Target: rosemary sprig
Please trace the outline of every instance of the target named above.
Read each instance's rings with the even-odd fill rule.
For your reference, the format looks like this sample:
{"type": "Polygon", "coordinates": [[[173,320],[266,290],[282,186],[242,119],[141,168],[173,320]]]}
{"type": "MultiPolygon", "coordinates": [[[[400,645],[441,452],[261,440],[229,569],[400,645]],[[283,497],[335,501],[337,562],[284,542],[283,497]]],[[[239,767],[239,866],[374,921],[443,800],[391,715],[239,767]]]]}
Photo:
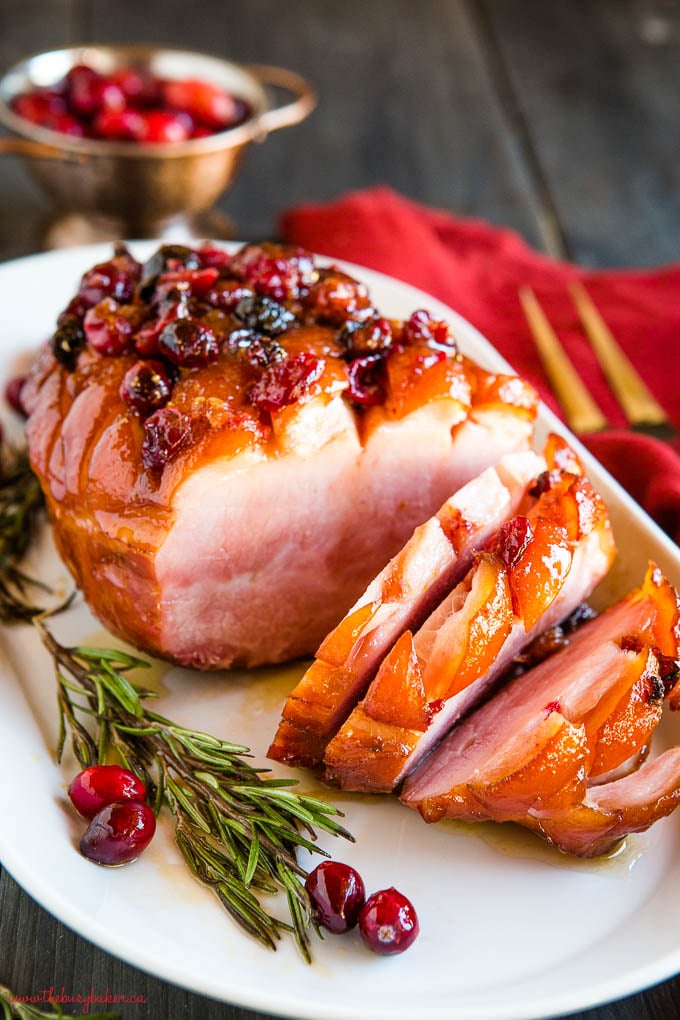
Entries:
{"type": "Polygon", "coordinates": [[[27,587],[45,588],[42,584],[30,578],[18,569],[17,564],[25,554],[36,532],[43,499],[39,483],[31,469],[26,451],[11,449],[4,444],[0,450],[0,622],[28,621],[43,610],[27,601],[26,592],[27,587]]]}
{"type": "Polygon", "coordinates": [[[298,847],[326,855],[315,843],[317,829],[353,839],[333,817],[341,813],[332,805],[290,789],[297,781],[271,778],[245,760],[250,749],[180,726],[146,706],[145,702],[157,694],[131,681],[125,673],[150,665],[144,660],[117,650],[60,645],[46,625],[44,616],[33,620],[55,665],[60,715],[59,760],[69,732],[75,756],[82,767],[105,762],[111,750],[144,781],[156,812],[165,804],[174,815],[176,843],[189,869],[200,881],[211,887],[226,910],[243,929],[273,950],[284,931],[292,933],[305,960],[311,961],[309,928],[318,930],[304,884],[305,873],[296,860],[298,847]],[[269,912],[262,901],[272,893],[285,893],[290,921],[284,921],[269,912]]]}
{"type": "MultiPolygon", "coordinates": [[[[40,1009],[33,1003],[26,1000],[30,997],[19,997],[6,987],[0,984],[0,1010],[2,1014],[2,1020],[65,1020],[70,1015],[65,1014],[58,1003],[52,1000],[45,999],[54,1009],[49,1011],[40,1009]]],[[[116,1020],[121,1014],[111,1011],[100,1013],[88,1013],[89,1020],[116,1020]]]]}

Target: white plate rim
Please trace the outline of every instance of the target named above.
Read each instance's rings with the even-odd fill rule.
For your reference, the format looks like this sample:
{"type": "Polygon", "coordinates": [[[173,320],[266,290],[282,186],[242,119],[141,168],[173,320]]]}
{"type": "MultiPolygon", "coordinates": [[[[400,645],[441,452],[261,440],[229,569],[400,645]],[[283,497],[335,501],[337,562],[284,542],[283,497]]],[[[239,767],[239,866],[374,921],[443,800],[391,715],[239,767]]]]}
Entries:
{"type": "MultiPolygon", "coordinates": [[[[75,931],[135,966],[174,984],[239,1005],[277,1014],[333,1020],[362,1017],[395,1017],[394,1004],[366,1013],[350,1011],[340,1002],[299,1000],[282,1003],[277,1000],[276,991],[233,986],[226,997],[223,982],[194,982],[190,975],[168,970],[152,953],[140,955],[137,946],[132,954],[127,942],[72,908],[68,901],[56,895],[51,883],[24,866],[20,853],[4,839],[0,830],[0,858],[6,868],[33,898],[75,931]]],[[[443,1004],[440,1009],[429,1007],[423,1017],[441,1020],[459,1017],[463,1020],[514,1020],[521,1017],[547,1017],[595,1006],[639,991],[676,973],[680,967],[680,942],[674,950],[645,966],[583,989],[563,991],[558,995],[496,1006],[465,1003],[465,1013],[458,1013],[451,1003],[443,1004]]],[[[401,281],[358,265],[339,262],[368,283],[398,288],[415,308],[424,304],[439,314],[445,314],[459,332],[484,354],[483,362],[501,371],[509,366],[480,333],[456,312],[425,293],[401,281]]],[[[677,547],[637,506],[634,502],[571,435],[549,409],[542,405],[540,415],[546,427],[564,434],[576,443],[589,471],[605,481],[624,509],[643,522],[648,534],[669,557],[680,565],[677,547]]],[[[0,265],[0,289],[8,268],[31,271],[40,265],[62,259],[86,266],[100,259],[110,250],[109,246],[94,245],[57,253],[52,252],[29,256],[0,265]]],[[[130,242],[134,251],[154,248],[151,242],[130,242]]]]}

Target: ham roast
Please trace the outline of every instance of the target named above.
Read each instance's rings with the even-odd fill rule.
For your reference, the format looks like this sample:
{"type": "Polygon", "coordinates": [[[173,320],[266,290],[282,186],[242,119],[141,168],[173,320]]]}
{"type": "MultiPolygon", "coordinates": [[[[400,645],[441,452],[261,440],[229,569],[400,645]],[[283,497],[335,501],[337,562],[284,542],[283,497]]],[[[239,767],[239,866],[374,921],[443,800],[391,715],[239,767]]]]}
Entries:
{"type": "Polygon", "coordinates": [[[232,256],[210,247],[165,246],[142,267],[124,248],[85,274],[23,391],[31,463],[42,484],[57,546],[90,607],[109,630],[144,650],[179,663],[204,669],[277,662],[313,652],[386,562],[451,493],[507,454],[529,448],[536,409],[536,393],[518,378],[489,373],[458,353],[448,326],[420,309],[404,322],[386,319],[376,311],[364,286],[333,267],[322,268],[304,251],[266,244],[248,246],[232,256]]]}

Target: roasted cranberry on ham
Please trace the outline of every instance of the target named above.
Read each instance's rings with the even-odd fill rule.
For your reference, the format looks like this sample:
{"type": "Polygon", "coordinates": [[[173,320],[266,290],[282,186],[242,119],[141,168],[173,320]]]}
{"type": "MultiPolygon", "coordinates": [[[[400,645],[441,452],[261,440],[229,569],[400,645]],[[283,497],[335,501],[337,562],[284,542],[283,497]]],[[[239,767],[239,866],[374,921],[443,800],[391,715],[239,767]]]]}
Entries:
{"type": "Polygon", "coordinates": [[[348,392],[351,400],[358,405],[367,406],[383,403],[385,399],[387,382],[384,358],[380,354],[375,354],[364,357],[356,358],[349,363],[348,368],[349,387],[348,392]]]}
{"type": "Polygon", "coordinates": [[[339,270],[334,268],[330,270],[323,270],[317,283],[311,288],[304,301],[306,307],[318,321],[341,327],[348,319],[362,321],[373,317],[375,311],[366,286],[339,270]]]}
{"type": "Polygon", "coordinates": [[[154,412],[144,423],[144,438],[142,446],[142,460],[145,467],[152,471],[162,471],[166,464],[174,459],[191,441],[194,430],[191,417],[173,408],[164,407],[154,412]]]}
{"type": "Polygon", "coordinates": [[[322,376],[326,361],[310,353],[303,353],[286,359],[267,368],[253,387],[250,394],[251,402],[261,410],[274,412],[307,396],[312,386],[322,376]]]}
{"type": "Polygon", "coordinates": [[[270,298],[259,296],[252,295],[243,297],[234,308],[234,315],[249,328],[258,332],[272,336],[282,333],[295,322],[295,315],[282,305],[270,298]]]}
{"type": "Polygon", "coordinates": [[[242,299],[252,297],[253,293],[252,289],[239,280],[231,279],[218,279],[207,295],[207,299],[213,306],[226,311],[233,311],[242,299]]]}
{"type": "Polygon", "coordinates": [[[86,312],[83,326],[87,341],[92,348],[102,355],[119,356],[131,349],[133,332],[138,325],[138,311],[131,306],[121,306],[113,298],[105,298],[86,312]]]}
{"type": "Polygon", "coordinates": [[[121,384],[120,393],[121,398],[135,411],[143,417],[150,415],[154,411],[165,406],[169,399],[172,391],[172,383],[165,368],[160,362],[153,360],[137,361],[126,373],[121,384]]]}
{"type": "Polygon", "coordinates": [[[363,357],[387,351],[392,343],[393,336],[390,322],[386,318],[378,317],[363,323],[352,320],[347,321],[340,332],[340,340],[347,349],[350,358],[363,357]]]}
{"type": "Polygon", "coordinates": [[[211,329],[200,322],[186,318],[178,318],[166,325],[158,339],[159,349],[170,361],[179,366],[194,368],[204,366],[217,359],[219,355],[219,345],[216,335],[211,329]]]}
{"type": "Polygon", "coordinates": [[[267,242],[260,245],[247,245],[234,255],[230,267],[232,273],[260,293],[279,301],[299,299],[316,280],[318,275],[311,255],[302,249],[290,246],[267,242]]]}
{"type": "Polygon", "coordinates": [[[491,551],[500,558],[506,568],[510,570],[514,569],[532,540],[533,532],[531,523],[527,517],[517,516],[501,526],[494,541],[491,551]]]}
{"type": "Polygon", "coordinates": [[[87,306],[94,306],[108,296],[122,303],[131,302],[141,271],[141,266],[126,250],[122,249],[111,260],[96,265],[82,276],[78,296],[87,306]]]}
{"type": "Polygon", "coordinates": [[[403,329],[403,342],[410,345],[427,345],[437,347],[442,347],[448,350],[455,349],[456,344],[446,321],[434,319],[427,310],[416,310],[405,323],[403,329]]]}

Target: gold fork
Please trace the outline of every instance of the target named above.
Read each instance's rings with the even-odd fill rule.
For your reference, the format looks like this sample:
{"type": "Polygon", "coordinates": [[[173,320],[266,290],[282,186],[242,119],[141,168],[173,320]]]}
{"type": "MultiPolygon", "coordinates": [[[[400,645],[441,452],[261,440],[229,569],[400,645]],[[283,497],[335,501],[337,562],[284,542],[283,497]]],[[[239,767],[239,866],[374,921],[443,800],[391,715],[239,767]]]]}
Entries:
{"type": "MultiPolygon", "coordinates": [[[[621,348],[582,284],[572,281],[568,290],[601,368],[630,425],[633,430],[665,440],[677,439],[678,433],[621,348]]],[[[562,406],[567,420],[573,431],[583,433],[600,431],[608,427],[608,422],[586,388],[564,349],[531,288],[526,286],[519,289],[519,298],[545,370],[554,392],[562,406]]]]}

